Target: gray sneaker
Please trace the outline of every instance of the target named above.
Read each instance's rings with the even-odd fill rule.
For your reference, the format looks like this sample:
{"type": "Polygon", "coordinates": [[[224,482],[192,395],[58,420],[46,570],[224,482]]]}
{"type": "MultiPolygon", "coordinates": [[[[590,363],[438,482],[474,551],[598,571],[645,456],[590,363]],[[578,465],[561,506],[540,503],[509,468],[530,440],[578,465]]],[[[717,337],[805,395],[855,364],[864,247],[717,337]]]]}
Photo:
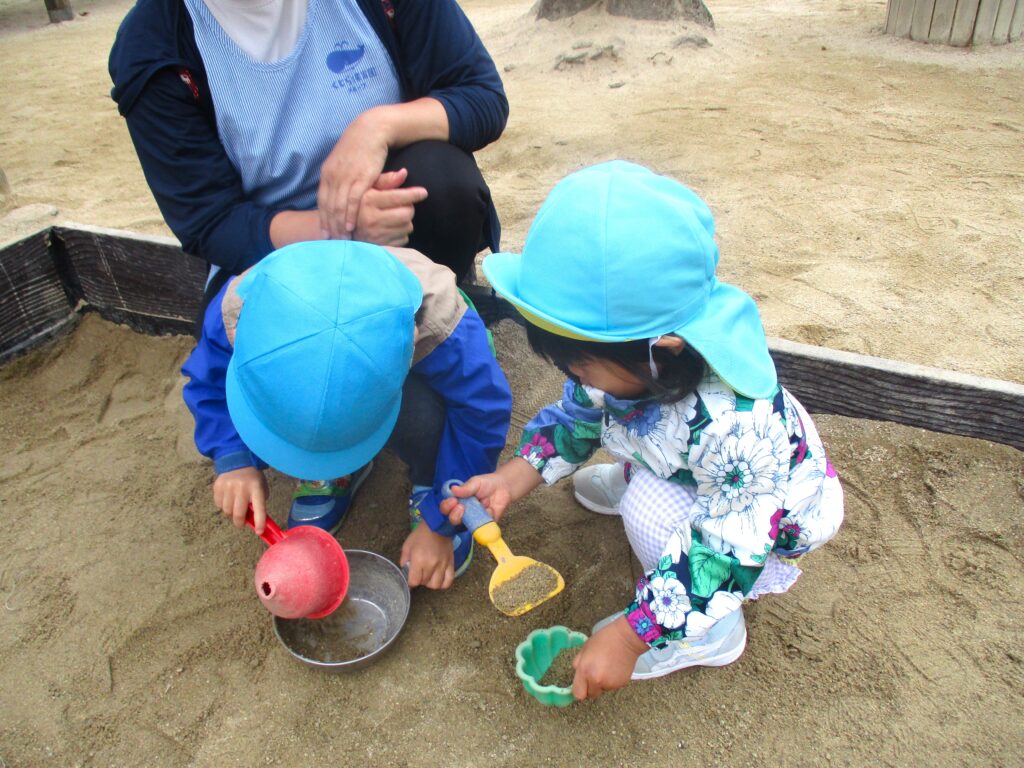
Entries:
{"type": "Polygon", "coordinates": [[[627,488],[624,465],[620,463],[612,464],[595,464],[581,468],[573,476],[575,498],[583,506],[589,510],[600,514],[619,515],[619,503],[627,488]]]}
{"type": "MultiPolygon", "coordinates": [[[[706,635],[698,640],[672,640],[663,648],[649,650],[638,658],[631,680],[643,680],[657,678],[685,668],[696,666],[717,667],[724,666],[738,659],[745,649],[747,634],[742,610],[737,610],[714,625],[706,635]]],[[[592,635],[624,614],[618,612],[594,624],[592,635]]]]}

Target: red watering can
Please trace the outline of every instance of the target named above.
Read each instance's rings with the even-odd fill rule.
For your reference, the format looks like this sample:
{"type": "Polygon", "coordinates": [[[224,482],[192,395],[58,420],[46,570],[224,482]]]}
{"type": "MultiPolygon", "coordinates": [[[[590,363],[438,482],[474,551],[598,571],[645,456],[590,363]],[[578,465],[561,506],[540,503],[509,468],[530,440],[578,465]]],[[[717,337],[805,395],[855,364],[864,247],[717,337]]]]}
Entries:
{"type": "MultiPolygon", "coordinates": [[[[325,530],[312,526],[300,526],[284,531],[268,516],[264,533],[258,535],[269,546],[256,565],[254,580],[258,598],[273,615],[289,619],[301,618],[320,619],[333,612],[344,600],[349,584],[349,567],[347,558],[339,542],[325,530]]],[[[249,506],[245,523],[255,530],[253,509],[249,506]]]]}

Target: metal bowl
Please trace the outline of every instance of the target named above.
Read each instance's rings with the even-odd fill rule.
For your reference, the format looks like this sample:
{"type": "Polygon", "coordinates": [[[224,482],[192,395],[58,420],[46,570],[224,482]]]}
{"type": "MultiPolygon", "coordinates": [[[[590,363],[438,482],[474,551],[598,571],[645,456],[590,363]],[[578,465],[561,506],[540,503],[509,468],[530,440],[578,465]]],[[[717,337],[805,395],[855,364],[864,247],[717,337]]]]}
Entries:
{"type": "Polygon", "coordinates": [[[336,672],[358,669],[375,661],[394,643],[407,618],[411,600],[409,586],[401,570],[389,560],[373,552],[358,550],[346,550],[350,574],[349,588],[344,601],[333,613],[322,619],[287,619],[275,616],[273,620],[275,633],[281,643],[294,658],[312,667],[336,672]]]}

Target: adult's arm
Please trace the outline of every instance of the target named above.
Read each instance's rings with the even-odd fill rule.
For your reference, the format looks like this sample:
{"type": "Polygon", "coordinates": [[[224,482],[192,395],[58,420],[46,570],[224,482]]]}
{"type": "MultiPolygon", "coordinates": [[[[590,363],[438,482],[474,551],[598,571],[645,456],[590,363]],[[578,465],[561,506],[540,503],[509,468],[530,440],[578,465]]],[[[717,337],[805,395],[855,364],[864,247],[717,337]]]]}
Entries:
{"type": "Polygon", "coordinates": [[[147,181],[165,220],[185,251],[233,273],[239,273],[258,261],[275,248],[270,236],[271,220],[277,211],[247,199],[238,176],[219,140],[214,126],[189,87],[172,67],[155,72],[125,116],[129,131],[147,181]]]}
{"type": "Polygon", "coordinates": [[[395,11],[395,36],[397,40],[399,64],[411,98],[429,97],[439,102],[446,113],[448,126],[448,141],[469,152],[473,152],[496,140],[501,134],[507,122],[509,106],[500,77],[492,59],[469,20],[454,0],[393,0],[395,11]]]}

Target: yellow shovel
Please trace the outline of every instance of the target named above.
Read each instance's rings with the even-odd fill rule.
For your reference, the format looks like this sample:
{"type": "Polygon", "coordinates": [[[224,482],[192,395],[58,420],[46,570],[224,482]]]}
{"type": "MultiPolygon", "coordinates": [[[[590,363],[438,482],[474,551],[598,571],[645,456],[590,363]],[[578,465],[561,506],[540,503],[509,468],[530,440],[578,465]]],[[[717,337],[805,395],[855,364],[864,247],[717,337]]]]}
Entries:
{"type": "MultiPolygon", "coordinates": [[[[498,563],[489,582],[489,594],[491,601],[499,611],[509,616],[521,616],[562,591],[564,587],[563,577],[553,567],[524,556],[515,556],[503,540],[499,527],[476,497],[458,498],[465,510],[462,522],[471,533],[477,543],[488,548],[498,563]]],[[[461,481],[450,480],[443,485],[442,493],[445,498],[452,497],[451,487],[463,485],[461,481]]]]}

